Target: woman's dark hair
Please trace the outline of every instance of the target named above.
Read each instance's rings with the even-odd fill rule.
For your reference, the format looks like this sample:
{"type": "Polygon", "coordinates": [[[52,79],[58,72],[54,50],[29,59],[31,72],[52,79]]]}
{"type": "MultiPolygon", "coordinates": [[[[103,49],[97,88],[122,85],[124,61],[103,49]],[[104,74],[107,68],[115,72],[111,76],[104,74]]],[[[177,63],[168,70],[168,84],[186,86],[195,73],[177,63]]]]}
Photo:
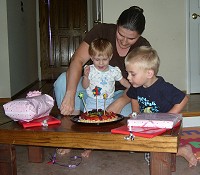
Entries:
{"type": "Polygon", "coordinates": [[[141,7],[135,6],[133,6],[128,9],[124,10],[119,17],[117,21],[117,25],[120,26],[121,26],[132,31],[136,31],[141,35],[143,32],[145,28],[145,16],[143,14],[143,9],[139,8],[141,7]]]}

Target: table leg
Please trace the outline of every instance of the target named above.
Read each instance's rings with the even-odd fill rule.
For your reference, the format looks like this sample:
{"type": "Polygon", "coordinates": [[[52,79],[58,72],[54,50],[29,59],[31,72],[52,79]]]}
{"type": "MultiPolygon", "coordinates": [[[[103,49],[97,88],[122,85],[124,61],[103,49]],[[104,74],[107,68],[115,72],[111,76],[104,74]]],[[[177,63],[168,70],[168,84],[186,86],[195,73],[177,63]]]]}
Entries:
{"type": "Polygon", "coordinates": [[[153,175],[170,175],[172,174],[171,169],[172,158],[171,153],[162,153],[152,152],[150,155],[151,162],[150,169],[150,174],[153,175]]]}
{"type": "Polygon", "coordinates": [[[176,153],[172,153],[171,156],[172,161],[171,162],[171,171],[174,172],[176,171],[176,153]]]}
{"type": "Polygon", "coordinates": [[[17,175],[16,156],[16,150],[14,145],[4,144],[0,144],[0,173],[2,175],[17,175]]]}
{"type": "Polygon", "coordinates": [[[43,162],[43,156],[44,158],[43,153],[43,148],[38,146],[28,146],[28,158],[29,162],[35,163],[39,163],[43,162]]]}

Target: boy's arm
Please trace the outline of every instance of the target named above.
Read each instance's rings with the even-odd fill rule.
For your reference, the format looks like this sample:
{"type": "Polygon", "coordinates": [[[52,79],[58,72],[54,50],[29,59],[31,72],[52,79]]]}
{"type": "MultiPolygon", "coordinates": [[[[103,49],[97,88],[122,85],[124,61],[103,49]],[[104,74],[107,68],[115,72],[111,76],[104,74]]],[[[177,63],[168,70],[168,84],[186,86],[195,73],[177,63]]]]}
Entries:
{"type": "Polygon", "coordinates": [[[128,82],[129,81],[124,78],[123,78],[119,81],[124,87],[129,88],[130,88],[130,83],[128,82]]]}
{"type": "Polygon", "coordinates": [[[108,106],[106,110],[109,111],[116,112],[114,113],[120,114],[121,111],[125,105],[131,102],[130,98],[126,95],[127,90],[125,90],[122,96],[121,96],[116,100],[108,106]]]}
{"type": "Polygon", "coordinates": [[[180,104],[178,104],[174,105],[172,109],[169,111],[167,112],[170,113],[177,113],[177,114],[181,112],[187,103],[189,99],[190,98],[186,95],[183,100],[182,100],[180,104]]]}
{"type": "Polygon", "coordinates": [[[137,100],[135,99],[131,99],[132,111],[138,113],[140,113],[139,104],[137,100]]]}

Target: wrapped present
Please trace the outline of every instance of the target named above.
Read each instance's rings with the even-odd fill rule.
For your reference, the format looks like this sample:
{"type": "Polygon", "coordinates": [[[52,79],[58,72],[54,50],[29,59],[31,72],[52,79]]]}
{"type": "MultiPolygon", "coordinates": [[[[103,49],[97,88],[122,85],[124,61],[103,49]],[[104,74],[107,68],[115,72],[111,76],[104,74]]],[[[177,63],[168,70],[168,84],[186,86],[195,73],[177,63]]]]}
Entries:
{"type": "Polygon", "coordinates": [[[111,132],[113,134],[120,134],[129,135],[130,133],[130,132],[135,136],[143,137],[148,138],[152,138],[156,136],[160,135],[168,130],[164,128],[158,128],[142,127],[129,127],[125,125],[117,128],[112,129],[111,132]]]}
{"type": "Polygon", "coordinates": [[[46,94],[42,94],[38,91],[33,91],[28,93],[26,98],[17,99],[9,102],[3,105],[4,110],[6,115],[15,121],[24,121],[28,122],[38,118],[44,117],[49,115],[54,105],[54,99],[50,96],[46,94]]]}
{"type": "Polygon", "coordinates": [[[23,121],[19,121],[19,125],[20,124],[25,128],[35,127],[44,126],[46,127],[50,125],[60,124],[61,122],[60,120],[52,116],[46,116],[36,119],[33,120],[29,122],[23,121]]]}
{"type": "Polygon", "coordinates": [[[141,113],[143,114],[139,114],[135,115],[131,118],[127,120],[127,123],[128,127],[143,127],[160,128],[164,128],[169,129],[173,128],[176,124],[182,120],[182,115],[180,114],[162,113],[141,113]]]}

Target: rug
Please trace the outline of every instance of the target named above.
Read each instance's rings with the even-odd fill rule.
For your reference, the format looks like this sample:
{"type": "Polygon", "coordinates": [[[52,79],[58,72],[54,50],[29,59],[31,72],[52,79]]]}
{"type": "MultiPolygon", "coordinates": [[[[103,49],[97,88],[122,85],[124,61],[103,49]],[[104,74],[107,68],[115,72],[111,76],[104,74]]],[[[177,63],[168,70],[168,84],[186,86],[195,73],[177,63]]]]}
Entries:
{"type": "Polygon", "coordinates": [[[192,147],[193,153],[197,154],[197,157],[200,157],[200,127],[187,127],[189,128],[184,128],[183,127],[180,141],[180,145],[183,146],[187,144],[188,144],[192,147]]]}

